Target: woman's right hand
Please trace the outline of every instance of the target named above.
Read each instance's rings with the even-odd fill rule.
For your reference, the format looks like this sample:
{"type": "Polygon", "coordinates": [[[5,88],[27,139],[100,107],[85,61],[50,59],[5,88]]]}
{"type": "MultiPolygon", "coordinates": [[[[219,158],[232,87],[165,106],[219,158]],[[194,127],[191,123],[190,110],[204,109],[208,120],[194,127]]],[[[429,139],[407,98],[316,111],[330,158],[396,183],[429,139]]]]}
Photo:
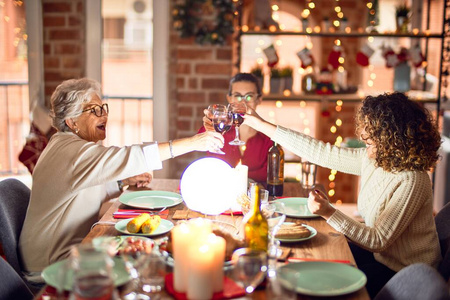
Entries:
{"type": "Polygon", "coordinates": [[[193,142],[194,150],[201,151],[208,151],[213,153],[218,152],[216,151],[224,146],[224,139],[222,135],[221,134],[214,131],[210,131],[206,130],[208,131],[194,135],[191,139],[192,144],[193,142]]]}

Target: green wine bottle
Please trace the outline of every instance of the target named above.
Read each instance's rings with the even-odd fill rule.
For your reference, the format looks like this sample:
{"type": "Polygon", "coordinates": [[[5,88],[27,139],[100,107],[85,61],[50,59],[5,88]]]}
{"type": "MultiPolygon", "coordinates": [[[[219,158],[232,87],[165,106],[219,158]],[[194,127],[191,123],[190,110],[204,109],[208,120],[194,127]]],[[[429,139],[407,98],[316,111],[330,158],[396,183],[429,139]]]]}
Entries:
{"type": "Polygon", "coordinates": [[[257,250],[268,251],[268,232],[269,228],[267,219],[265,218],[261,211],[261,203],[259,189],[258,184],[254,184],[256,185],[251,186],[252,210],[249,212],[250,216],[244,226],[245,243],[246,247],[257,250]]]}

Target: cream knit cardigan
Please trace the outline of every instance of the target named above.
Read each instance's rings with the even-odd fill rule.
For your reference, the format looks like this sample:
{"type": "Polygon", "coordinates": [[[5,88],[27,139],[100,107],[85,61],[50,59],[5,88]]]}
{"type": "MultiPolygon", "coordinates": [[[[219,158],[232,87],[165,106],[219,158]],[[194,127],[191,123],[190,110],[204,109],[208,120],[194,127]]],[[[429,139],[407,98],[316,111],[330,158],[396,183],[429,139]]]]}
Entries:
{"type": "Polygon", "coordinates": [[[433,206],[432,189],[430,179],[426,172],[406,171],[394,173],[385,171],[379,167],[375,167],[373,160],[369,159],[365,149],[352,149],[342,148],[316,140],[306,135],[278,126],[272,139],[297,155],[315,164],[342,172],[361,176],[360,189],[357,204],[359,212],[366,223],[360,223],[338,210],[327,221],[333,228],[340,232],[357,245],[374,253],[375,259],[393,270],[398,271],[411,264],[421,262],[437,267],[441,259],[438,237],[432,212],[433,206]]]}

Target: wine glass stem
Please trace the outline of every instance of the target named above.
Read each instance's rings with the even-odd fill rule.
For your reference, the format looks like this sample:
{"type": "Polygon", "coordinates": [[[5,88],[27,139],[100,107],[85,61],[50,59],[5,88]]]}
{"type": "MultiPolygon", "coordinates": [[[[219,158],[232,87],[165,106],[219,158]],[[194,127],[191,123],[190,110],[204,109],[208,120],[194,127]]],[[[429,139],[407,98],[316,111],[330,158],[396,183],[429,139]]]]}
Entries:
{"type": "Polygon", "coordinates": [[[235,126],[235,131],[236,135],[235,136],[235,140],[240,140],[239,133],[239,126],[235,126]]]}

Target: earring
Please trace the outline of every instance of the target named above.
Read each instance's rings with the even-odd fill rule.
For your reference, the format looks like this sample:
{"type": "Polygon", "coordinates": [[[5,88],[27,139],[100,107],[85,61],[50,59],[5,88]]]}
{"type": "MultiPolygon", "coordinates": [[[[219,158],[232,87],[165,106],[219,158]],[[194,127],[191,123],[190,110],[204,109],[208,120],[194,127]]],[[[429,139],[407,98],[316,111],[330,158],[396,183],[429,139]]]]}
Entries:
{"type": "Polygon", "coordinates": [[[76,135],[77,134],[79,133],[79,129],[77,128],[75,131],[76,135]]]}

